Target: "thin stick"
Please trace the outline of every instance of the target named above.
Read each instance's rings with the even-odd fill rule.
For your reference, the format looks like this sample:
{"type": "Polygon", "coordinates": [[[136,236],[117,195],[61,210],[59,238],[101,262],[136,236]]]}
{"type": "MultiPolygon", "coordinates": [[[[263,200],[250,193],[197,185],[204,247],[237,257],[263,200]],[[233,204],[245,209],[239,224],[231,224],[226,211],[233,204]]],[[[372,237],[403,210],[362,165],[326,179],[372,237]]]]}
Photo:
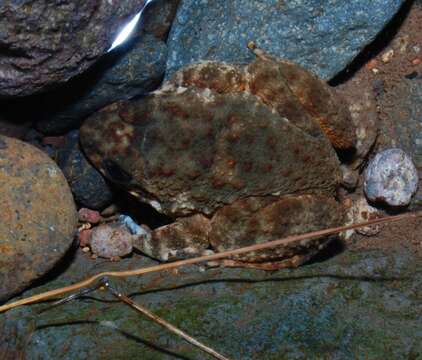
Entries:
{"type": "Polygon", "coordinates": [[[183,338],[183,339],[219,360],[230,360],[230,359],[220,354],[211,348],[203,344],[186,333],[165,320],[159,317],[144,307],[138,304],[133,301],[128,297],[119,292],[111,286],[108,280],[106,279],[103,284],[114,296],[128,305],[141,313],[153,321],[157,323],[171,332],[183,338]]]}
{"type": "Polygon", "coordinates": [[[0,306],[0,313],[22,305],[38,302],[53,297],[65,294],[89,286],[100,278],[105,276],[112,277],[125,277],[134,276],[168,270],[187,265],[195,264],[207,261],[219,260],[232,256],[265,249],[273,248],[281,245],[285,245],[305,240],[334,234],[349,230],[377,224],[393,222],[405,219],[421,217],[422,212],[414,212],[398,215],[385,217],[377,219],[373,219],[365,222],[321,230],[299,235],[295,235],[280,239],[223,252],[179,261],[126,271],[112,271],[100,273],[72,285],[37,294],[11,303],[0,306]]]}

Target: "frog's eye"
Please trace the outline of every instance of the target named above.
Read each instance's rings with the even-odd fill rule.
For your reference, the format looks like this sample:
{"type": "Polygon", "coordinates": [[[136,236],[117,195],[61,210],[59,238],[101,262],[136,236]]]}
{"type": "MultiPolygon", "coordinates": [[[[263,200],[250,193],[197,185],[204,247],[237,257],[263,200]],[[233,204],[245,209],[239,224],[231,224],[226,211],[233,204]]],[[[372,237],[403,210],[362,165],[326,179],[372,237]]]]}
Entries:
{"type": "Polygon", "coordinates": [[[110,159],[106,159],[102,161],[102,166],[105,172],[105,175],[109,178],[114,182],[122,184],[126,184],[131,182],[132,180],[132,176],[114,161],[110,159]]]}

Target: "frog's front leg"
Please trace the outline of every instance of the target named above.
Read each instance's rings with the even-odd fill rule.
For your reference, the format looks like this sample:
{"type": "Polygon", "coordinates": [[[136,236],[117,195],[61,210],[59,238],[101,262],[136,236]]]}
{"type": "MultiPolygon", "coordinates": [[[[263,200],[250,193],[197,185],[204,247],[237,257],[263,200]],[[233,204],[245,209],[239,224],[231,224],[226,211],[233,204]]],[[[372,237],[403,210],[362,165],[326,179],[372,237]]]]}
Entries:
{"type": "Polygon", "coordinates": [[[149,235],[137,237],[134,241],[133,246],[150,257],[163,261],[169,261],[193,257],[203,255],[209,247],[209,240],[208,238],[211,227],[209,219],[203,215],[197,214],[192,216],[180,218],[170,224],[162,226],[154,230],[149,235]]]}

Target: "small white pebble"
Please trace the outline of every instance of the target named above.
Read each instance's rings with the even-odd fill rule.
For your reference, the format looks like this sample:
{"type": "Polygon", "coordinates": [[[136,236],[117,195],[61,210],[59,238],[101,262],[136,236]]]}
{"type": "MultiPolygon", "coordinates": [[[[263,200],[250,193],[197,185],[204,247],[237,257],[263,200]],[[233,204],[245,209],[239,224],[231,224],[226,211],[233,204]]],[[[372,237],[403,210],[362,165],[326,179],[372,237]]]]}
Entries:
{"type": "Polygon", "coordinates": [[[394,50],[392,49],[389,50],[383,54],[381,58],[384,63],[388,63],[393,58],[394,54],[394,50]]]}
{"type": "Polygon", "coordinates": [[[367,198],[374,202],[382,202],[392,206],[405,206],[409,204],[412,196],[415,194],[419,180],[417,171],[411,159],[403,150],[396,148],[392,148],[383,151],[377,154],[369,163],[364,174],[364,190],[367,198]]]}

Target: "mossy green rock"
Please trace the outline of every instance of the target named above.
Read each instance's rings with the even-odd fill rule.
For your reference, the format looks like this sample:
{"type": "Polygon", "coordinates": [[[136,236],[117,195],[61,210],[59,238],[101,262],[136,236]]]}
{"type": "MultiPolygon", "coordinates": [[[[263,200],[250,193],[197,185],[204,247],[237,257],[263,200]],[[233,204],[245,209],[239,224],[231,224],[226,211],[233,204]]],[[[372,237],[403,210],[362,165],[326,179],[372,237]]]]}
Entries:
{"type": "MultiPolygon", "coordinates": [[[[233,359],[420,359],[422,355],[422,296],[421,261],[406,249],[387,253],[377,250],[355,252],[348,250],[330,259],[306,265],[298,269],[267,273],[259,271],[224,269],[213,269],[201,272],[195,267],[181,269],[178,273],[151,274],[147,276],[130,278],[116,284],[133,299],[220,352],[233,359]]],[[[21,354],[26,359],[209,359],[204,354],[101,291],[97,291],[92,296],[57,307],[39,315],[35,313],[49,304],[41,304],[16,309],[0,316],[0,350],[12,359],[21,354]]],[[[136,255],[119,263],[95,262],[82,253],[74,259],[66,271],[47,284],[28,291],[25,296],[67,284],[106,269],[134,268],[148,265],[148,261],[136,255]]]]}

